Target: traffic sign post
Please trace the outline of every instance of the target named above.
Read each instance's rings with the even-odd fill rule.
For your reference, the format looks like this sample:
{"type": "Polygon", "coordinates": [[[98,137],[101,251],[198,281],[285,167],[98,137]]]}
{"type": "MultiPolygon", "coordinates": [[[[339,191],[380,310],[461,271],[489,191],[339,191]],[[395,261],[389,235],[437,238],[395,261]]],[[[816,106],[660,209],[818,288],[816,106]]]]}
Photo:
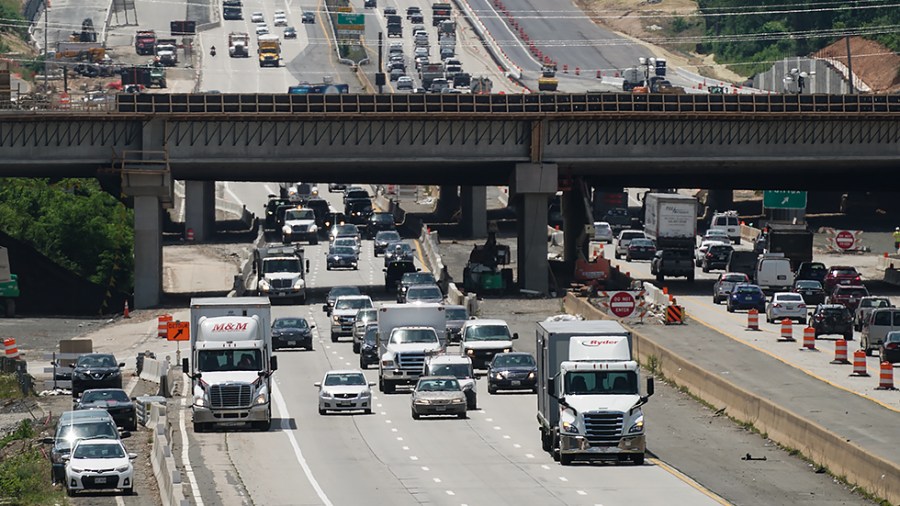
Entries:
{"type": "Polygon", "coordinates": [[[807,204],[807,191],[770,190],[765,190],[763,196],[763,207],[769,209],[805,209],[807,204]]]}
{"type": "Polygon", "coordinates": [[[841,253],[848,253],[867,250],[863,247],[862,240],[863,231],[859,230],[836,230],[832,228],[826,228],[820,230],[828,235],[828,239],[827,246],[830,251],[841,253]]]}
{"type": "Polygon", "coordinates": [[[835,237],[835,243],[840,249],[844,250],[848,250],[852,248],[855,242],[855,238],[853,234],[845,230],[841,230],[843,231],[839,231],[835,237]]]}
{"type": "Polygon", "coordinates": [[[643,298],[645,294],[643,291],[617,291],[613,292],[600,292],[600,297],[608,299],[600,304],[613,316],[620,319],[637,318],[642,319],[646,313],[645,302],[643,298]]]}

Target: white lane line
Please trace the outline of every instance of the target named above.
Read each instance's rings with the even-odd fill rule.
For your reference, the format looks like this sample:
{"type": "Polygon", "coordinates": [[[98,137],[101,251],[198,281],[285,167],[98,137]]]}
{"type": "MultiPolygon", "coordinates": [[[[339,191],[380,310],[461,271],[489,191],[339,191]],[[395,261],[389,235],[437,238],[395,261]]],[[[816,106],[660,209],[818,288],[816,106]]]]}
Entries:
{"type": "Polygon", "coordinates": [[[581,490],[579,490],[575,491],[580,495],[584,496],[588,494],[585,491],[581,490]]]}
{"type": "Polygon", "coordinates": [[[548,470],[551,468],[548,465],[544,464],[540,466],[542,467],[540,468],[546,469],[544,470],[548,470]]]}
{"type": "Polygon", "coordinates": [[[408,457],[413,461],[417,461],[418,459],[418,457],[416,456],[412,456],[408,457]]]}
{"type": "Polygon", "coordinates": [[[494,426],[493,429],[495,430],[499,430],[497,431],[501,430],[501,427],[499,426],[494,426]]]}
{"type": "Polygon", "coordinates": [[[344,357],[340,356],[337,358],[340,360],[344,360],[344,357]]]}
{"type": "Polygon", "coordinates": [[[385,423],[390,424],[393,422],[390,420],[385,420],[385,423]]]}
{"type": "Polygon", "coordinates": [[[486,418],[486,421],[489,422],[493,422],[493,419],[491,418],[486,418]]]}
{"type": "Polygon", "coordinates": [[[503,435],[503,437],[502,435],[503,439],[510,439],[512,438],[508,435],[503,435]]]}
{"type": "MultiPolygon", "coordinates": [[[[180,418],[179,425],[182,442],[182,453],[181,458],[182,462],[182,466],[190,484],[191,491],[194,501],[197,506],[203,506],[203,502],[193,469],[189,459],[189,442],[186,430],[186,424],[185,420],[188,412],[185,408],[188,404],[188,397],[181,397],[182,412],[180,418]]],[[[183,374],[183,385],[191,385],[191,381],[187,374],[183,374]]],[[[189,390],[185,388],[186,392],[189,390]]]]}
{"type": "Polygon", "coordinates": [[[423,466],[420,468],[424,471],[428,472],[430,470],[429,467],[425,466],[423,466]]]}
{"type": "Polygon", "coordinates": [[[440,478],[434,477],[433,480],[436,483],[441,483],[442,480],[440,478]]]}
{"type": "Polygon", "coordinates": [[[408,446],[404,446],[401,448],[405,451],[409,451],[409,447],[408,446]]]}
{"type": "Polygon", "coordinates": [[[391,431],[394,432],[398,432],[398,429],[396,428],[392,428],[391,431]]]}
{"type": "Polygon", "coordinates": [[[398,436],[397,438],[396,436],[396,440],[399,441],[403,441],[403,437],[398,436]]]}
{"type": "MultiPolygon", "coordinates": [[[[381,411],[380,413],[381,415],[385,415],[388,414],[384,411],[381,411]]],[[[379,407],[381,406],[379,403],[379,407]]]]}
{"type": "Polygon", "coordinates": [[[514,448],[519,449],[521,448],[521,445],[516,443],[517,444],[513,444],[514,448]]]}
{"type": "Polygon", "coordinates": [[[524,455],[527,457],[525,458],[533,459],[535,455],[528,453],[524,455]]]}
{"type": "Polygon", "coordinates": [[[281,422],[283,431],[287,436],[290,442],[297,460],[304,472],[309,482],[314,489],[321,502],[326,506],[334,506],[316,480],[306,460],[303,455],[295,436],[289,425],[289,421],[291,417],[288,411],[287,406],[277,385],[273,387],[272,396],[276,403],[278,410],[282,417],[281,422]]]}
{"type": "Polygon", "coordinates": [[[128,382],[124,389],[125,392],[128,397],[131,397],[131,395],[138,382],[139,378],[138,376],[133,376],[128,382]]]}
{"type": "MultiPolygon", "coordinates": [[[[381,408],[383,404],[379,403],[375,406],[381,408]]],[[[372,398],[377,400],[377,397],[374,397],[372,398]]],[[[385,414],[383,411],[382,414],[385,414]]]]}
{"type": "Polygon", "coordinates": [[[565,477],[560,476],[559,479],[559,480],[564,482],[568,482],[568,479],[565,477]]]}
{"type": "Polygon", "coordinates": [[[456,494],[451,490],[445,490],[446,494],[450,496],[454,496],[456,494]]]}
{"type": "Polygon", "coordinates": [[[346,362],[344,363],[348,366],[351,366],[351,363],[350,362],[346,362]]]}

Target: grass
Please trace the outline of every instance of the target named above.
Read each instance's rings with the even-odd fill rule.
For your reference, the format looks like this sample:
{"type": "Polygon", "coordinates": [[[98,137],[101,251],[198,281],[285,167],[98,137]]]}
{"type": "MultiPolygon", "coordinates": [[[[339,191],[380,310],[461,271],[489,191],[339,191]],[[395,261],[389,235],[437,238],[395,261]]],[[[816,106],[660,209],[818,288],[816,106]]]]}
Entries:
{"type": "Polygon", "coordinates": [[[11,374],[0,374],[0,399],[18,399],[24,397],[15,375],[11,374]]]}
{"type": "Polygon", "coordinates": [[[0,461],[0,502],[22,505],[67,504],[66,498],[63,490],[53,487],[50,482],[50,461],[34,443],[33,439],[37,434],[29,420],[23,420],[14,431],[0,439],[0,449],[4,449],[3,457],[0,461]],[[17,441],[21,442],[20,446],[12,444],[17,441]]]}

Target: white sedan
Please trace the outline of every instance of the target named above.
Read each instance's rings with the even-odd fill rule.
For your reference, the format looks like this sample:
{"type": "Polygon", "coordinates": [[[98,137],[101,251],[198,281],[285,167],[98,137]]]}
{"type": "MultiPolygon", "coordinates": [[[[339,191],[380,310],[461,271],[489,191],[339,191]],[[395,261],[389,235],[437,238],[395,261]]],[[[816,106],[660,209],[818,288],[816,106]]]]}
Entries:
{"type": "Polygon", "coordinates": [[[254,23],[260,23],[264,22],[264,16],[262,12],[253,12],[251,15],[251,22],[254,23]]]}
{"type": "Polygon", "coordinates": [[[63,457],[66,461],[66,477],[65,484],[68,496],[74,496],[77,491],[101,489],[121,489],[126,496],[134,493],[134,472],[132,462],[138,455],[128,453],[120,440],[116,439],[84,439],[77,442],[69,455],[63,457]]]}
{"type": "Polygon", "coordinates": [[[372,413],[371,387],[375,384],[368,382],[362,372],[358,370],[334,370],[326,373],[322,381],[314,384],[319,390],[319,397],[318,410],[320,415],[324,415],[328,411],[346,411],[361,410],[368,414],[372,413]]]}
{"type": "Polygon", "coordinates": [[[700,242],[711,241],[718,241],[724,244],[728,245],[732,245],[732,241],[728,236],[727,232],[722,229],[708,229],[702,238],[700,242]]]}
{"type": "Polygon", "coordinates": [[[774,294],[772,299],[768,304],[766,308],[766,314],[767,322],[772,323],[777,323],[784,319],[795,320],[804,325],[807,321],[807,307],[803,299],[801,294],[792,292],[779,292],[774,294]]]}
{"type": "Polygon", "coordinates": [[[594,222],[593,225],[594,230],[594,234],[593,241],[600,241],[605,242],[608,244],[612,244],[614,236],[614,234],[610,224],[608,222],[604,222],[594,222]]]}

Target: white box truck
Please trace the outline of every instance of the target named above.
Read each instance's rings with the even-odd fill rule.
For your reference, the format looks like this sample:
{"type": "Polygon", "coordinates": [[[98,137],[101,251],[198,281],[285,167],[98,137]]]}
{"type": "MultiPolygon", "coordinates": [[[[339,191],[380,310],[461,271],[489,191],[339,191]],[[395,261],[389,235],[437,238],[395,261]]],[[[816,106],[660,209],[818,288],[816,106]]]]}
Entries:
{"type": "Polygon", "coordinates": [[[183,359],[183,370],[189,373],[192,383],[192,409],[194,431],[200,432],[215,424],[227,425],[250,424],[254,429],[266,431],[270,428],[272,416],[271,403],[271,376],[277,368],[277,359],[272,353],[271,325],[272,321],[269,298],[264,297],[192,298],[190,308],[190,359],[183,359]]]}
{"type": "Polygon", "coordinates": [[[693,197],[672,193],[647,193],[644,198],[644,231],[646,236],[654,241],[658,249],[693,249],[696,242],[698,200],[693,197]]]}
{"type": "Polygon", "coordinates": [[[638,465],[643,464],[645,448],[645,426],[641,407],[654,392],[653,379],[647,378],[645,395],[641,395],[639,366],[632,358],[631,333],[615,321],[591,320],[579,321],[538,322],[536,340],[538,387],[538,411],[542,448],[563,465],[570,465],[574,460],[595,459],[629,460],[638,465]]]}
{"type": "Polygon", "coordinates": [[[377,317],[378,327],[377,337],[379,361],[379,391],[386,393],[393,393],[397,385],[414,385],[423,372],[426,357],[443,352],[446,341],[446,321],[445,308],[440,304],[425,303],[427,304],[385,304],[379,308],[377,317]]]}

